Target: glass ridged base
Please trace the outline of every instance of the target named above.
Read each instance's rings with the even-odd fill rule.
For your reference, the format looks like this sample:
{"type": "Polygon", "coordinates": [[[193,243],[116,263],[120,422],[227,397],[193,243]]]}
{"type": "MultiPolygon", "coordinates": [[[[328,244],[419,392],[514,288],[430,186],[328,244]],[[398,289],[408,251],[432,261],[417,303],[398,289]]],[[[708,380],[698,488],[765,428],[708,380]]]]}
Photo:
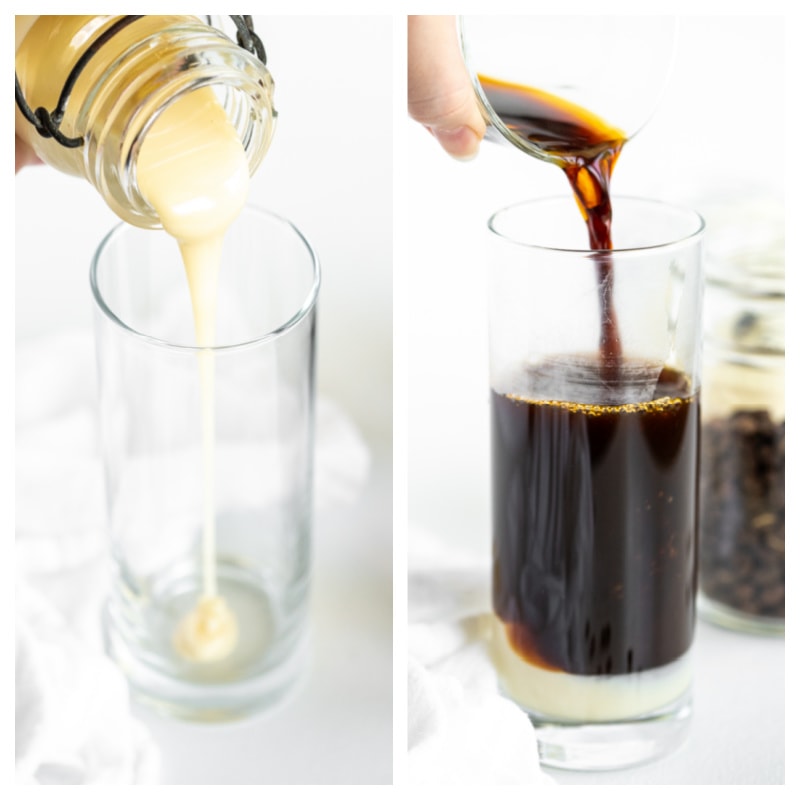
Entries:
{"type": "Polygon", "coordinates": [[[691,696],[688,692],[671,705],[635,719],[618,722],[577,723],[549,720],[529,714],[536,731],[541,766],[567,770],[604,771],[626,768],[656,760],[676,750],[688,736],[691,719],[691,696]]]}
{"type": "Polygon", "coordinates": [[[510,644],[502,623],[494,615],[487,634],[491,642],[491,655],[497,673],[499,690],[528,715],[536,731],[541,765],[560,769],[594,771],[621,769],[657,759],[676,749],[687,736],[691,719],[691,651],[669,663],[646,670],[620,674],[586,675],[568,673],[535,665],[520,657],[510,644]]]}
{"type": "Polygon", "coordinates": [[[238,621],[239,634],[236,646],[227,657],[206,663],[196,663],[184,658],[176,651],[174,637],[177,627],[194,605],[201,590],[201,580],[193,566],[186,563],[176,566],[153,582],[146,601],[135,604],[121,594],[110,598],[102,615],[106,650],[126,675],[134,700],[162,714],[190,721],[213,722],[240,719],[281,703],[299,684],[306,671],[308,645],[304,627],[281,618],[274,604],[253,575],[239,567],[221,561],[218,565],[218,589],[238,621]]]}

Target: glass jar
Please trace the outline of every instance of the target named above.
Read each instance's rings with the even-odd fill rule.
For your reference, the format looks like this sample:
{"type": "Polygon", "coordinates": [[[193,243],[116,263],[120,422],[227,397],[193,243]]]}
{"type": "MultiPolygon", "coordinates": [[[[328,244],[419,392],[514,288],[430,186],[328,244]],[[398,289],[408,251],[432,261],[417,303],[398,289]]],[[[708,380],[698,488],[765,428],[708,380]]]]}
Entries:
{"type": "Polygon", "coordinates": [[[251,175],[261,162],[271,142],[276,114],[273,104],[274,82],[263,62],[199,16],[147,15],[127,23],[123,16],[16,16],[16,74],[24,99],[31,110],[56,111],[70,71],[82,59],[86,59],[69,91],[58,131],[66,137],[83,140],[78,147],[68,147],[49,136],[42,136],[17,106],[15,132],[45,162],[66,173],[90,180],[117,216],[139,227],[160,228],[158,215],[139,189],[137,178],[137,158],[143,139],[156,117],[177,98],[202,87],[211,87],[237,132],[245,151],[251,175]]]}
{"type": "Polygon", "coordinates": [[[462,15],[457,18],[460,48],[487,128],[486,139],[501,144],[509,144],[541,160],[563,165],[564,154],[557,153],[566,136],[585,149],[598,144],[594,137],[606,138],[604,143],[629,140],[647,123],[661,100],[674,58],[677,29],[676,17],[591,15],[566,16],[552,15],[501,15],[462,15]],[[593,130],[593,137],[587,140],[585,126],[593,130]],[[576,120],[585,128],[576,131],[576,120]],[[599,54],[598,44],[602,42],[602,58],[599,54]]]}
{"type": "Polygon", "coordinates": [[[779,204],[761,200],[721,212],[716,239],[710,224],[705,316],[706,320],[701,465],[700,613],[707,619],[734,629],[782,634],[784,627],[785,547],[785,484],[784,310],[785,306],[783,208],[779,204]]]}
{"type": "Polygon", "coordinates": [[[599,770],[629,766],[667,754],[685,738],[691,721],[691,691],[697,566],[698,477],[703,221],[696,213],[655,201],[616,196],[614,206],[613,298],[597,277],[607,253],[585,249],[585,236],[572,198],[565,196],[514,204],[490,218],[489,323],[491,418],[493,658],[501,691],[528,712],[535,727],[541,764],[566,769],[599,770]],[[602,330],[611,318],[625,358],[607,358],[602,330]]]}

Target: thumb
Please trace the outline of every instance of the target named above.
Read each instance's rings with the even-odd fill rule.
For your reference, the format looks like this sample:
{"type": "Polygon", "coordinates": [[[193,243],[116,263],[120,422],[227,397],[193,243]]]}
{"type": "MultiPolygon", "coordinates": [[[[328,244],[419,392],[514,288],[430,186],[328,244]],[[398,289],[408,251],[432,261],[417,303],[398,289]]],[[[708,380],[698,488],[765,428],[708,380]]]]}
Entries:
{"type": "Polygon", "coordinates": [[[454,16],[409,15],[408,20],[408,108],[410,116],[427,127],[449,154],[457,158],[470,158],[476,155],[486,127],[458,45],[454,16]]]}

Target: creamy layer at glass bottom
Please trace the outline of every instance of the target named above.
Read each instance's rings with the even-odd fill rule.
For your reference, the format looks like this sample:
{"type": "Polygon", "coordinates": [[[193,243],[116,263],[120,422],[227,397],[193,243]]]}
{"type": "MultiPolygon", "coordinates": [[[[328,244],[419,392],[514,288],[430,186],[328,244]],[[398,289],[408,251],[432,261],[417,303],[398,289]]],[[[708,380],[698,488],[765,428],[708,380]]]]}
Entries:
{"type": "Polygon", "coordinates": [[[517,654],[509,644],[502,622],[493,616],[491,635],[491,652],[502,692],[533,716],[568,722],[610,722],[633,719],[670,705],[688,691],[691,681],[689,653],[665,666],[631,674],[594,676],[578,675],[544,669],[528,663],[517,654]]]}

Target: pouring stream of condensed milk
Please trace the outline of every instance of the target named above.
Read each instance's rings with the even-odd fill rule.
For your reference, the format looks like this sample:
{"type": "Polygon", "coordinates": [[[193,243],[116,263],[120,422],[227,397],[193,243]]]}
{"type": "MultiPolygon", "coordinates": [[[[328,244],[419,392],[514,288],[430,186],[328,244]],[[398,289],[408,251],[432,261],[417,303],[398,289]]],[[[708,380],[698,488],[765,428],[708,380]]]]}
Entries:
{"type": "Polygon", "coordinates": [[[240,139],[210,87],[204,87],[182,96],[160,114],[144,137],[138,159],[137,178],[141,192],[158,214],[166,232],[177,240],[184,263],[193,309],[195,334],[198,354],[201,394],[203,474],[202,592],[194,609],[182,620],[174,634],[174,646],[179,655],[192,661],[209,662],[224,659],[234,650],[238,639],[238,623],[218,590],[216,570],[216,541],[214,495],[214,356],[217,284],[223,240],[226,232],[245,204],[249,182],[249,168],[240,139]]]}
{"type": "MultiPolygon", "coordinates": [[[[162,108],[143,135],[139,149],[121,169],[133,165],[133,182],[158,216],[165,231],[177,241],[183,260],[192,304],[198,360],[202,429],[202,481],[201,588],[196,605],[178,625],[172,642],[179,657],[198,662],[220,661],[233,653],[238,639],[238,623],[218,587],[214,486],[215,437],[214,404],[217,283],[224,235],[243,207],[248,193],[250,164],[239,136],[211,86],[207,84],[175,94],[162,108]]],[[[160,39],[161,32],[172,27],[205,41],[205,26],[191,16],[144,16],[118,29],[83,65],[71,91],[63,132],[69,136],[83,136],[95,128],[93,143],[104,142],[104,147],[68,149],[49,137],[33,136],[31,144],[44,159],[68,174],[115,176],[117,171],[99,169],[106,161],[89,159],[89,152],[116,154],[138,107],[134,102],[149,85],[162,86],[158,70],[182,70],[180,61],[176,64],[173,39],[160,39]],[[114,111],[109,117],[96,118],[99,109],[114,111]],[[125,95],[119,106],[108,102],[117,95],[125,95]],[[124,85],[118,75],[127,75],[133,86],[124,85]],[[134,81],[144,76],[148,79],[140,86],[134,81]]],[[[109,31],[125,18],[112,16],[17,16],[15,20],[15,64],[32,107],[56,108],[67,76],[79,57],[85,58],[87,43],[109,31]]],[[[119,197],[104,190],[104,198],[118,211],[119,197]]],[[[258,71],[260,88],[268,90],[272,79],[258,71]]],[[[27,134],[31,125],[16,113],[27,134]]]]}

